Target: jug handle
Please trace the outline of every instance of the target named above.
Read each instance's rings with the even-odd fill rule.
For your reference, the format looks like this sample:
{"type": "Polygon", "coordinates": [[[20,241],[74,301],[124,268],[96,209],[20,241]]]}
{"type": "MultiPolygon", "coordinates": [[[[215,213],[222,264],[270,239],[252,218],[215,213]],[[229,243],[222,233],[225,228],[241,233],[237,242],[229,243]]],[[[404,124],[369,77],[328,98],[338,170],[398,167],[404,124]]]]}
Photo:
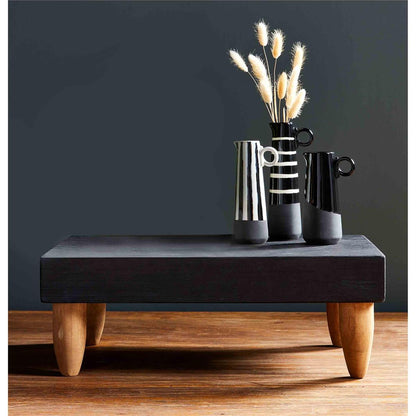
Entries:
{"type": "Polygon", "coordinates": [[[355,164],[354,160],[349,157],[339,157],[335,162],[334,169],[335,167],[335,174],[337,177],[340,176],[350,176],[355,170],[355,164]],[[349,171],[346,172],[342,170],[339,166],[339,164],[343,161],[347,161],[349,162],[351,166],[349,171]]]}
{"type": "Polygon", "coordinates": [[[306,128],[303,128],[296,131],[296,141],[298,146],[306,147],[310,145],[313,141],[314,138],[313,133],[310,129],[306,128]],[[309,138],[309,140],[304,142],[298,140],[298,135],[303,132],[305,132],[308,134],[309,138]]]}
{"type": "Polygon", "coordinates": [[[262,166],[271,167],[275,166],[278,162],[279,160],[279,155],[277,151],[277,150],[272,147],[260,147],[260,162],[262,166]],[[267,161],[267,160],[264,155],[268,151],[272,153],[273,157],[273,159],[271,162],[267,161]]]}

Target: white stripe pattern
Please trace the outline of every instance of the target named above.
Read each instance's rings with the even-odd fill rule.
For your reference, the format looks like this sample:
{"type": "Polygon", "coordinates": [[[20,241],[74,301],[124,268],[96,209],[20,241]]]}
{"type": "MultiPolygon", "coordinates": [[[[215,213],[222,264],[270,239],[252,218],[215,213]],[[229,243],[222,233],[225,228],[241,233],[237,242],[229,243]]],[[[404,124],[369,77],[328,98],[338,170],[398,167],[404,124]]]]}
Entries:
{"type": "Polygon", "coordinates": [[[240,175],[240,170],[241,150],[241,146],[238,146],[237,149],[237,174],[236,183],[237,181],[236,188],[236,194],[235,213],[235,219],[238,219],[239,215],[239,201],[240,175]]]}
{"type": "Polygon", "coordinates": [[[247,192],[247,163],[248,157],[247,146],[243,146],[243,198],[243,210],[242,217],[243,221],[248,219],[247,207],[248,209],[247,192]]]}
{"type": "Polygon", "coordinates": [[[263,220],[267,220],[267,215],[266,202],[264,185],[263,172],[262,167],[260,167],[259,176],[259,180],[260,196],[261,204],[262,218],[263,220]]]}
{"type": "MultiPolygon", "coordinates": [[[[299,178],[298,167],[298,162],[296,158],[297,153],[296,150],[297,145],[296,138],[288,136],[290,132],[286,131],[285,133],[287,136],[281,137],[273,137],[273,147],[275,147],[279,155],[279,160],[274,166],[270,174],[269,196],[271,205],[275,205],[299,202],[299,197],[300,191],[298,182],[299,178]]],[[[277,130],[273,136],[280,134],[277,130]]]]}
{"type": "Polygon", "coordinates": [[[272,141],[285,140],[293,141],[296,139],[293,137],[274,137],[273,136],[272,141]]]}
{"type": "Polygon", "coordinates": [[[270,189],[269,192],[275,194],[292,194],[299,193],[299,189],[292,189],[278,190],[270,189]]]}
{"type": "Polygon", "coordinates": [[[296,178],[298,177],[298,173],[285,174],[279,173],[271,173],[270,176],[270,178],[296,178]]]}
{"type": "Polygon", "coordinates": [[[252,216],[253,220],[258,220],[258,198],[257,193],[256,166],[256,162],[255,153],[257,149],[256,148],[256,143],[252,142],[250,143],[251,151],[251,178],[252,184],[251,182],[252,202],[252,210],[253,208],[252,216]]]}
{"type": "Polygon", "coordinates": [[[285,155],[296,155],[296,151],[277,151],[278,154],[285,155]]]}
{"type": "Polygon", "coordinates": [[[297,166],[297,161],[289,161],[287,162],[279,162],[275,163],[274,167],[275,166],[297,166]]]}
{"type": "Polygon", "coordinates": [[[253,221],[266,220],[267,218],[266,193],[264,187],[263,169],[261,165],[260,156],[260,141],[239,141],[235,143],[237,150],[237,174],[235,198],[236,196],[235,220],[253,221]]]}
{"type": "Polygon", "coordinates": [[[260,192],[260,198],[261,208],[260,206],[261,212],[261,216],[262,220],[266,220],[267,218],[266,197],[266,190],[265,192],[264,187],[263,168],[260,166],[258,167],[259,171],[259,176],[258,176],[260,192]]]}

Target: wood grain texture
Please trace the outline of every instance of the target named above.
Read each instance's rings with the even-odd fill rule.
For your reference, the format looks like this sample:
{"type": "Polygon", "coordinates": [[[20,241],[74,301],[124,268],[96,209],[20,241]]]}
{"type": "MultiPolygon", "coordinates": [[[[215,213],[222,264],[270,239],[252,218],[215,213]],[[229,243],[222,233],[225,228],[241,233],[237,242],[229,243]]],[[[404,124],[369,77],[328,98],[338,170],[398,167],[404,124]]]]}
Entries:
{"type": "Polygon", "coordinates": [[[104,303],[129,302],[145,303],[182,302],[248,303],[279,302],[380,302],[385,299],[385,256],[364,236],[345,236],[339,244],[331,246],[309,246],[302,240],[291,242],[275,242],[262,245],[240,245],[233,243],[230,236],[104,237],[70,237],[41,257],[41,301],[46,302],[81,302],[104,303]]]}
{"type": "Polygon", "coordinates": [[[341,335],[339,325],[339,303],[327,303],[326,307],[327,309],[327,319],[328,327],[331,339],[333,345],[338,347],[342,347],[341,335]]]}
{"type": "Polygon", "coordinates": [[[363,378],[367,371],[370,359],[373,341],[374,323],[374,303],[344,303],[339,305],[339,320],[342,345],[345,359],[350,375],[355,378],[363,378]]]}
{"type": "Polygon", "coordinates": [[[86,304],[75,303],[71,304],[53,304],[53,339],[55,355],[61,374],[67,376],[75,376],[79,373],[83,359],[86,342],[87,308],[86,304]]]}
{"type": "Polygon", "coordinates": [[[234,416],[307,415],[383,415],[399,416],[407,414],[407,314],[376,313],[374,343],[370,367],[364,380],[350,379],[341,349],[332,347],[328,333],[325,313],[180,312],[107,312],[106,325],[100,346],[86,348],[83,369],[78,377],[60,377],[53,352],[51,327],[52,315],[48,312],[11,312],[9,324],[9,414],[22,416],[45,415],[139,415],[147,416],[230,415],[234,416]]]}
{"type": "Polygon", "coordinates": [[[104,328],[106,311],[106,303],[100,303],[96,304],[87,304],[87,327],[86,344],[87,346],[98,345],[101,339],[102,333],[104,328]]]}

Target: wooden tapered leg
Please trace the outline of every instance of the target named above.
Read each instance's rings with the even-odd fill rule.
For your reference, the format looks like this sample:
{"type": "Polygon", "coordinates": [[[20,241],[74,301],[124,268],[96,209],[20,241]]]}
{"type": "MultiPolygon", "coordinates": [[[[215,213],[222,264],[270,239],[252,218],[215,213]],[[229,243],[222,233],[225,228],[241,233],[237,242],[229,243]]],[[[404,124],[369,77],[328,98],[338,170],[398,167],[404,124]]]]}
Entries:
{"type": "Polygon", "coordinates": [[[87,331],[86,344],[87,346],[96,345],[100,342],[104,326],[105,321],[106,307],[106,303],[91,303],[87,305],[87,331]]]}
{"type": "Polygon", "coordinates": [[[85,350],[87,321],[86,323],[87,313],[87,305],[83,303],[58,303],[53,305],[53,335],[54,349],[59,369],[62,375],[67,376],[75,376],[79,374],[85,350]]]}
{"type": "Polygon", "coordinates": [[[345,360],[351,377],[356,378],[363,378],[367,371],[370,358],[373,340],[374,324],[374,303],[339,303],[340,328],[341,338],[345,360]]]}
{"type": "Polygon", "coordinates": [[[341,335],[339,325],[339,303],[326,303],[327,315],[327,319],[328,327],[331,339],[333,345],[338,347],[342,347],[341,335]]]}

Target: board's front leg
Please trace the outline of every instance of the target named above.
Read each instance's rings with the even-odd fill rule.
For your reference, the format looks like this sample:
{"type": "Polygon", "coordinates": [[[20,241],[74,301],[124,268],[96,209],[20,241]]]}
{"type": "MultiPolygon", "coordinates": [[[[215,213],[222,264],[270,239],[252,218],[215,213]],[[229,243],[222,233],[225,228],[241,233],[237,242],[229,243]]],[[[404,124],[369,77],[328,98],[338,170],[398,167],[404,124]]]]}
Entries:
{"type": "Polygon", "coordinates": [[[62,375],[67,376],[75,376],[79,374],[84,355],[86,339],[87,319],[87,305],[83,303],[58,303],[53,305],[53,335],[54,349],[59,369],[62,375]]]}
{"type": "Polygon", "coordinates": [[[89,346],[96,345],[100,342],[105,322],[106,307],[106,303],[88,303],[87,306],[87,332],[86,345],[89,346]]]}
{"type": "Polygon", "coordinates": [[[327,303],[326,307],[327,311],[327,319],[328,327],[331,339],[333,345],[338,347],[342,347],[341,335],[339,325],[339,303],[327,303]]]}
{"type": "Polygon", "coordinates": [[[370,358],[373,340],[374,324],[374,303],[339,303],[339,313],[341,338],[345,360],[351,377],[356,378],[363,378],[367,371],[370,358]]]}

